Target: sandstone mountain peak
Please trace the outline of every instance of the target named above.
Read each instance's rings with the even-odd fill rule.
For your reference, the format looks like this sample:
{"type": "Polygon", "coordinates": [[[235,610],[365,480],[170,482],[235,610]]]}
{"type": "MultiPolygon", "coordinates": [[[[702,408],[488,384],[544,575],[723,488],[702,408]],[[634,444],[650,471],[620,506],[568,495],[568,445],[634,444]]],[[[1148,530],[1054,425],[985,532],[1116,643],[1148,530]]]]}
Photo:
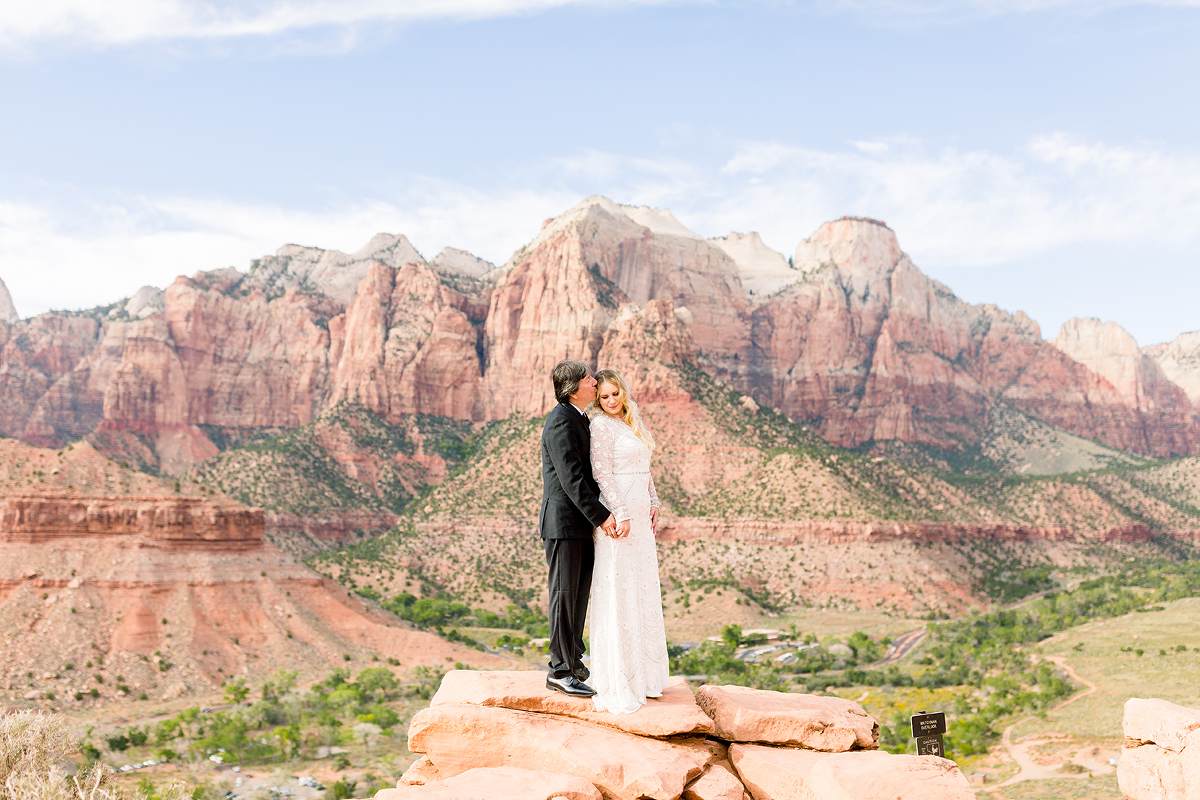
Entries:
{"type": "Polygon", "coordinates": [[[1193,404],[1200,408],[1200,330],[1181,334],[1171,342],[1142,348],[1142,352],[1154,360],[1162,370],[1166,377],[1185,391],[1193,404]]]}
{"type": "Polygon", "coordinates": [[[801,274],[792,267],[783,254],[768,247],[756,231],[745,234],[733,232],[724,237],[713,238],[708,241],[729,255],[737,266],[742,284],[750,295],[761,296],[770,294],[799,279],[801,274]]]}
{"type": "Polygon", "coordinates": [[[797,246],[793,263],[796,269],[805,274],[817,272],[826,264],[833,264],[849,276],[854,276],[857,282],[889,273],[903,255],[895,233],[884,224],[872,219],[859,217],[845,217],[823,224],[814,234],[797,246]]]}
{"type": "Polygon", "coordinates": [[[1074,318],[1064,323],[1052,343],[1055,347],[1110,382],[1120,395],[1142,408],[1145,404],[1145,367],[1136,340],[1118,324],[1093,318],[1074,318]]]}
{"type": "Polygon", "coordinates": [[[467,277],[478,278],[495,269],[495,265],[466,251],[450,247],[446,247],[429,263],[438,273],[462,275],[467,277]]]}
{"type": "Polygon", "coordinates": [[[179,279],[165,290],[159,315],[156,289],[143,289],[110,318],[50,314],[0,328],[0,433],[43,445],[58,445],[90,435],[103,436],[105,451],[163,472],[178,473],[225,447],[217,443],[268,431],[271,436],[309,423],[342,401],[358,403],[391,422],[411,413],[485,422],[515,414],[542,414],[554,403],[548,381],[529,379],[570,353],[595,363],[633,327],[657,331],[667,361],[688,362],[764,407],[811,424],[827,441],[843,447],[894,440],[951,449],[979,444],[998,401],[1039,422],[1115,449],[1156,456],[1200,452],[1200,429],[1187,396],[1123,332],[1089,354],[1080,334],[1048,344],[1028,316],[966,303],[915,267],[890,229],[874,219],[848,217],[827,222],[796,248],[793,270],[753,232],[704,240],[664,210],[623,205],[595,195],[554,218],[500,270],[462,250],[445,249],[429,264],[403,235],[379,234],[353,254],[292,244],[253,262],[246,274],[229,267],[179,279]]]}
{"type": "Polygon", "coordinates": [[[161,313],[165,308],[165,293],[162,289],[152,286],[142,286],[127,302],[123,308],[124,313],[131,318],[142,319],[156,313],[161,313]]]}
{"type": "Polygon", "coordinates": [[[371,263],[378,262],[397,268],[407,263],[426,264],[425,260],[405,236],[380,232],[354,254],[292,244],[282,246],[274,255],[255,260],[243,282],[248,289],[260,288],[269,296],[280,294],[290,288],[305,288],[314,289],[332,298],[344,307],[351,302],[371,263]]]}
{"type": "Polygon", "coordinates": [[[19,320],[19,316],[12,301],[11,296],[4,282],[0,279],[0,322],[15,323],[19,320]]]}
{"type": "Polygon", "coordinates": [[[375,235],[364,247],[352,254],[352,258],[357,261],[369,259],[375,259],[394,267],[398,267],[410,262],[425,263],[424,259],[404,234],[396,235],[382,232],[375,235]]]}
{"type": "Polygon", "coordinates": [[[511,266],[525,253],[533,251],[559,233],[598,214],[629,221],[656,234],[673,236],[702,241],[703,237],[690,230],[676,219],[668,209],[656,209],[645,206],[634,206],[618,204],[606,197],[594,194],[557,217],[544,221],[538,234],[531,242],[516,252],[506,266],[511,266]]]}

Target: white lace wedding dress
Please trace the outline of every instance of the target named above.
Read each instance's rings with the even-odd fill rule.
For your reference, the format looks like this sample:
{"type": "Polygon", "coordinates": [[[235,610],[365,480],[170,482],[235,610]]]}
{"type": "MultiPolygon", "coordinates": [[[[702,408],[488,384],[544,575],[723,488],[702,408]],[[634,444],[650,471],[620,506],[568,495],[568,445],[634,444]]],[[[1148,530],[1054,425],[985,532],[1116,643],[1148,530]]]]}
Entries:
{"type": "Polygon", "coordinates": [[[655,540],[650,525],[650,509],[659,505],[650,473],[651,452],[624,422],[601,414],[591,421],[591,464],[605,504],[619,522],[629,518],[631,525],[628,536],[614,540],[596,529],[590,624],[591,676],[588,683],[597,691],[594,701],[597,710],[628,714],[640,708],[648,697],[659,697],[668,684],[669,670],[655,540]]]}

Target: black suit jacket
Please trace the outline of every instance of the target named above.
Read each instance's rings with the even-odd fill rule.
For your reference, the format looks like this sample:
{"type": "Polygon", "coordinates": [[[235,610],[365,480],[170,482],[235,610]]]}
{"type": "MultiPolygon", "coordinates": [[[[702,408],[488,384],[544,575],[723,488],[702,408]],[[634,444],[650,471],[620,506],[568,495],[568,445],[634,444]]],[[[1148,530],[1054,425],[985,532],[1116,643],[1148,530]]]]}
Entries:
{"type": "Polygon", "coordinates": [[[542,539],[591,539],[594,531],[611,515],[600,501],[600,490],[594,478],[590,462],[590,432],[587,418],[569,403],[559,403],[548,415],[542,434],[543,483],[543,500],[539,520],[539,528],[542,539]]]}

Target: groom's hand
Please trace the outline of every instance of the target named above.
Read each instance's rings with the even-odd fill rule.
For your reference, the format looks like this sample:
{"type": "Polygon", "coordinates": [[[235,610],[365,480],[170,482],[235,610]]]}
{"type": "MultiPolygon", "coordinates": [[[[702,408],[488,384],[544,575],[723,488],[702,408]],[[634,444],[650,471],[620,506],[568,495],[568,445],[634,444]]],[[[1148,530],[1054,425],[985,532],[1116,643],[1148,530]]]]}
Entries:
{"type": "Polygon", "coordinates": [[[615,537],[617,528],[617,524],[614,516],[611,514],[600,526],[603,533],[611,538],[615,537]]]}

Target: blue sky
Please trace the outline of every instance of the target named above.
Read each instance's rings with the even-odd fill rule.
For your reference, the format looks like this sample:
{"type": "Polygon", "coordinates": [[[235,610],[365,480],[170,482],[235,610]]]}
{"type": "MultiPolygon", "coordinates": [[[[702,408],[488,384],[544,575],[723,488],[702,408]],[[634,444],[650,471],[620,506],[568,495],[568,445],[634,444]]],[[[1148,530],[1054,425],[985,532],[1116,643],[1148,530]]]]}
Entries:
{"type": "Polygon", "coordinates": [[[968,300],[1027,311],[1050,337],[1072,315],[1118,321],[1145,345],[1200,326],[1200,2],[1126,2],[1098,0],[870,0],[813,2],[674,3],[490,0],[197,3],[187,0],[49,0],[0,8],[0,148],[0,273],[22,314],[104,303],[200,269],[238,266],[289,241],[354,251],[379,230],[404,233],[429,257],[449,244],[499,263],[534,234],[542,221],[592,194],[671,210],[704,236],[754,230],[787,255],[823,221],[851,213],[887,220],[917,264],[968,300]]]}

